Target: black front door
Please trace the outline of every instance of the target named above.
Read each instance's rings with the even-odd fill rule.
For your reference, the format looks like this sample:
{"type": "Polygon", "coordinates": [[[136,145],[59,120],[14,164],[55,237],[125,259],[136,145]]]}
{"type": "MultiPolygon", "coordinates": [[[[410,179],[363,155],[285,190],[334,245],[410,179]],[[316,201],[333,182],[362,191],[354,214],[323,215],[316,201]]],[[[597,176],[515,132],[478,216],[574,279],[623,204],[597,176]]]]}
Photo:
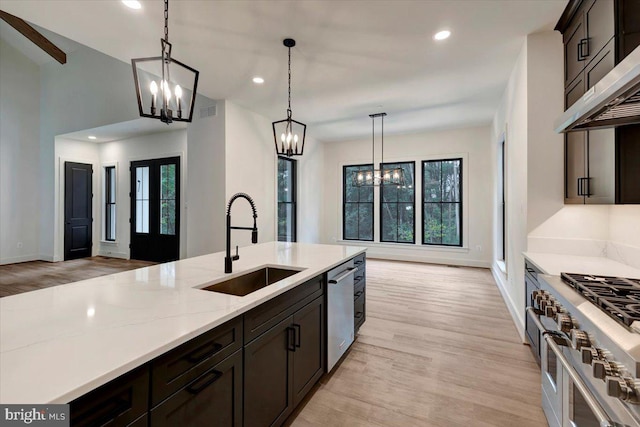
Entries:
{"type": "Polygon", "coordinates": [[[131,162],[131,235],[130,258],[134,259],[161,262],[176,260],[179,258],[179,233],[180,157],[166,158],[131,162]]]}
{"type": "Polygon", "coordinates": [[[93,172],[91,164],[87,164],[70,162],[65,162],[65,222],[64,245],[64,259],[69,260],[91,256],[92,246],[92,174],[93,172]]]}

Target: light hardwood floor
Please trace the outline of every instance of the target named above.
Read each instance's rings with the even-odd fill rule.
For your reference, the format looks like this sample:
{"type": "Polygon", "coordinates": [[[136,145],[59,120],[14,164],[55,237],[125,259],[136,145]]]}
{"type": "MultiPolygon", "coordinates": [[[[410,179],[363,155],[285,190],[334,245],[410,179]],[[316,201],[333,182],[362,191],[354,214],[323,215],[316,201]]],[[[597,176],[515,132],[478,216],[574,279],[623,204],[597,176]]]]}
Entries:
{"type": "Polygon", "coordinates": [[[94,257],[53,263],[42,261],[34,261],[0,266],[0,298],[21,293],[105,275],[156,264],[152,262],[102,257],[94,257]]]}
{"type": "Polygon", "coordinates": [[[470,426],[540,427],[547,426],[540,404],[540,372],[528,347],[522,344],[489,270],[373,260],[367,260],[367,318],[354,345],[333,374],[323,378],[303,407],[287,421],[291,426],[470,426]]]}

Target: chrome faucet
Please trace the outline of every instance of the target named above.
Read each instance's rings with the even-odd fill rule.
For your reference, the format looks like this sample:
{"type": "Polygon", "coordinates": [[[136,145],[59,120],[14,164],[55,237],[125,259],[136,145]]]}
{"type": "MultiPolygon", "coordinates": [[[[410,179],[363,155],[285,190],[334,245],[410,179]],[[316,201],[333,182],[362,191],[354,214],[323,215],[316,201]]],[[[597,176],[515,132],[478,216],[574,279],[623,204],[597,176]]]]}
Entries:
{"type": "Polygon", "coordinates": [[[225,268],[225,273],[232,273],[232,262],[239,259],[238,250],[238,246],[236,246],[236,254],[231,257],[231,229],[244,230],[252,230],[252,243],[255,244],[258,242],[258,232],[256,223],[257,215],[255,204],[252,198],[245,193],[237,193],[232,196],[227,205],[226,220],[226,245],[225,268]],[[231,226],[231,218],[230,214],[232,205],[237,198],[244,198],[250,203],[253,213],[253,227],[243,227],[231,226]]]}

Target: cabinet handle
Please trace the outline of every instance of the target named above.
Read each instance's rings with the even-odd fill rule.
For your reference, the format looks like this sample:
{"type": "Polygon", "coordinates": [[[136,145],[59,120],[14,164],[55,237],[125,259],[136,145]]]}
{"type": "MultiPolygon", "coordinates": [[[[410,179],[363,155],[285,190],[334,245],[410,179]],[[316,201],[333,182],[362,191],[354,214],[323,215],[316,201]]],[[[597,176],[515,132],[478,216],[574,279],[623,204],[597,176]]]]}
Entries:
{"type": "Polygon", "coordinates": [[[287,331],[288,335],[287,339],[287,349],[290,351],[294,352],[296,351],[295,340],[295,329],[292,327],[287,327],[287,331]]]}
{"type": "Polygon", "coordinates": [[[362,295],[364,291],[359,291],[357,292],[356,292],[354,296],[354,300],[361,296],[362,295]]]}
{"type": "Polygon", "coordinates": [[[222,348],[222,344],[216,343],[212,343],[210,342],[200,347],[188,354],[185,358],[188,362],[196,364],[202,361],[211,356],[217,352],[222,348]],[[205,348],[212,346],[212,348],[200,354],[196,354],[205,348]]]}
{"type": "Polygon", "coordinates": [[[298,324],[293,324],[294,330],[294,342],[295,347],[300,348],[301,342],[301,326],[298,324]]]}
{"type": "Polygon", "coordinates": [[[355,260],[354,265],[358,266],[356,265],[360,265],[365,261],[361,259],[361,260],[356,261],[355,260]]]}
{"type": "Polygon", "coordinates": [[[359,319],[363,317],[363,312],[357,312],[354,317],[357,319],[359,319]]]}
{"type": "Polygon", "coordinates": [[[359,275],[361,276],[355,276],[354,278],[354,282],[358,282],[364,278],[364,275],[359,275]]]}
{"type": "Polygon", "coordinates": [[[186,391],[190,393],[195,395],[199,393],[219,379],[223,374],[222,372],[216,370],[212,370],[207,373],[203,375],[198,379],[185,388],[186,391]],[[202,381],[202,384],[195,384],[202,381]],[[206,377],[208,379],[205,381],[206,377]]]}
{"type": "Polygon", "coordinates": [[[583,61],[590,55],[589,48],[589,38],[585,38],[580,40],[577,46],[578,50],[578,61],[583,61]]]}
{"type": "Polygon", "coordinates": [[[590,187],[590,179],[592,178],[587,177],[585,178],[584,179],[585,187],[583,190],[583,192],[586,197],[590,197],[591,196],[590,187]]]}

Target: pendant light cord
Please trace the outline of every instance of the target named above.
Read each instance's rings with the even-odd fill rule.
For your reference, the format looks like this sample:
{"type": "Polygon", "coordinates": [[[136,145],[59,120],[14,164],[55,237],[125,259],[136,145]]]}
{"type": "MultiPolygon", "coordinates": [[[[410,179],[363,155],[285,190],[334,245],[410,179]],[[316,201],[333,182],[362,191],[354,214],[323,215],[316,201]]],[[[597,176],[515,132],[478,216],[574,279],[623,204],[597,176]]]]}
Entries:
{"type": "Polygon", "coordinates": [[[289,47],[288,50],[288,111],[287,109],[288,118],[291,118],[292,113],[291,108],[291,47],[289,47]]]}
{"type": "Polygon", "coordinates": [[[168,0],[164,0],[164,38],[165,42],[169,42],[168,29],[168,0]]]}

